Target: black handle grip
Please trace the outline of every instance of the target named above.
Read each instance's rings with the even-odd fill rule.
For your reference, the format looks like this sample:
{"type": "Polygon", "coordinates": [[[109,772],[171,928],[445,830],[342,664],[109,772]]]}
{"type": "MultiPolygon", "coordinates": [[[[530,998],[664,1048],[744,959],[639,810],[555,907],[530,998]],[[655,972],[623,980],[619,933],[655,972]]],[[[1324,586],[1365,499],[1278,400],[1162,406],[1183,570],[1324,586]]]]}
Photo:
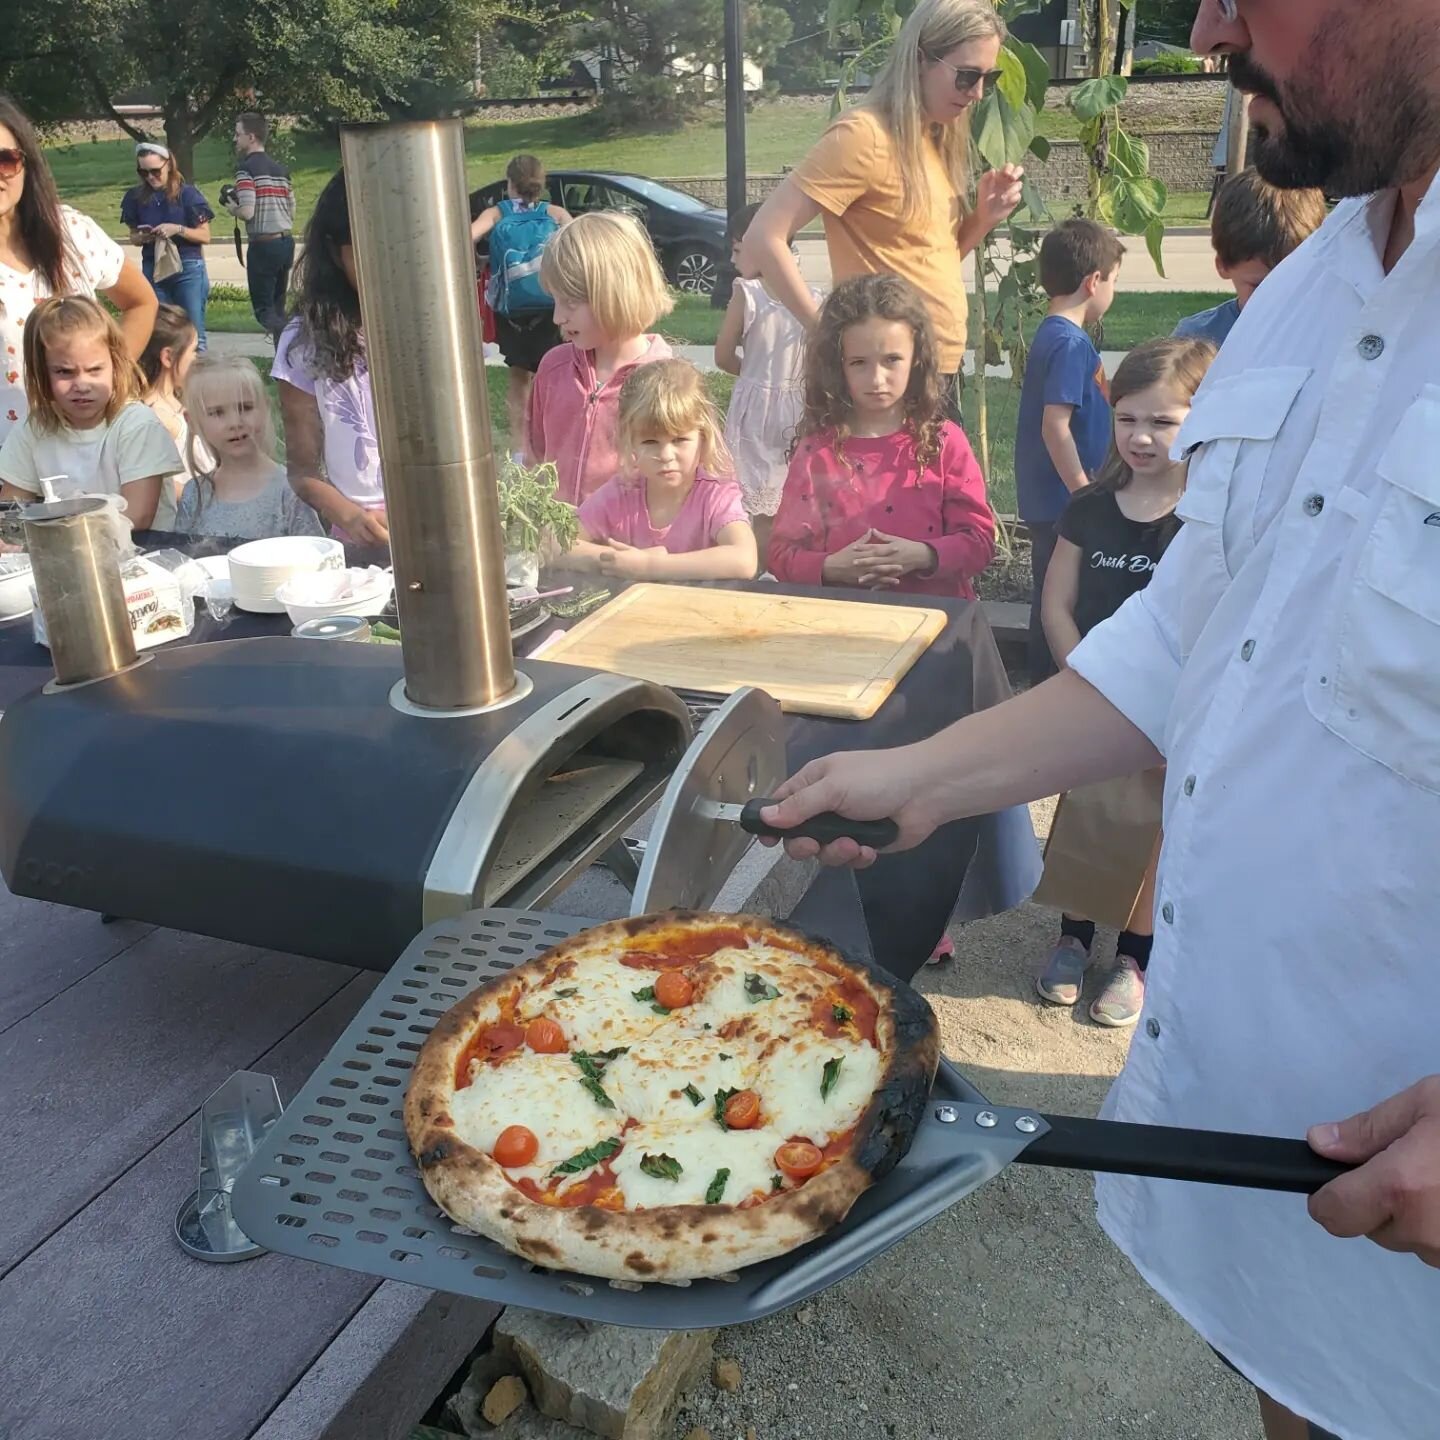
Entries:
{"type": "Polygon", "coordinates": [[[780,829],[766,824],[761,817],[761,810],[779,802],[770,798],[755,798],[744,804],[740,819],[741,827],[750,834],[771,838],[810,838],[824,845],[842,838],[851,838],[858,844],[880,850],[894,843],[900,833],[894,820],[860,821],[852,820],[833,812],[823,812],[792,828],[780,829]]]}
{"type": "Polygon", "coordinates": [[[1039,1136],[1015,1158],[1021,1163],[1310,1194],[1354,1168],[1319,1157],[1304,1141],[1263,1136],[1045,1115],[1050,1132],[1039,1136]]]}

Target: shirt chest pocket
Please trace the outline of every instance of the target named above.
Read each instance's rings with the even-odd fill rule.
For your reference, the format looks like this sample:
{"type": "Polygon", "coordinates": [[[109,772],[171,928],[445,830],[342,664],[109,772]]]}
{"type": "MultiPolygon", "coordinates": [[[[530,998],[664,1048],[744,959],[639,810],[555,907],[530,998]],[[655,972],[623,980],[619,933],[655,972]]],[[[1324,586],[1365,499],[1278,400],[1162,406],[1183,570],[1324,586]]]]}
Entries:
{"type": "Polygon", "coordinates": [[[1313,714],[1337,736],[1414,784],[1440,794],[1440,387],[1430,386],[1408,409],[1377,464],[1378,490],[1365,508],[1354,506],[1359,526],[1348,564],[1341,566],[1333,627],[1320,647],[1307,684],[1307,701],[1313,714]]]}
{"type": "Polygon", "coordinates": [[[1255,512],[1273,456],[1276,438],[1312,371],[1304,366],[1246,370],[1202,388],[1179,434],[1178,449],[1189,457],[1188,483],[1175,512],[1185,523],[1188,564],[1180,609],[1181,655],[1191,653],[1222,595],[1255,547],[1255,512]]]}

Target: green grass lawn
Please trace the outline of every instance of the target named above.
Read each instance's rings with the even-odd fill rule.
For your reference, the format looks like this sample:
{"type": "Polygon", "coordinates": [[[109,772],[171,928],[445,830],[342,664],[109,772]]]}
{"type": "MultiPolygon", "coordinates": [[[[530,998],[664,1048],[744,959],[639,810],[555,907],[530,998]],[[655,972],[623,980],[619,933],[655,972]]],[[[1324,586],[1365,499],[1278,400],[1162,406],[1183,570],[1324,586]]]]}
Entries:
{"type": "MultiPolygon", "coordinates": [[[[725,172],[723,117],[718,113],[677,133],[606,136],[583,114],[540,119],[474,120],[466,128],[467,175],[472,188],[500,177],[509,158],[520,150],[540,154],[552,168],[615,169],[670,176],[719,176],[725,172]]],[[[46,149],[63,200],[95,218],[110,232],[120,237],[119,209],[124,190],[134,183],[133,147],[128,140],[81,141],[46,149]]],[[[757,106],[747,120],[747,162],[752,173],[775,173],[795,163],[825,127],[829,115],[824,105],[775,104],[757,106]]],[[[297,192],[297,224],[303,228],[319,193],[339,164],[338,144],[321,135],[296,131],[288,137],[291,169],[297,192]]],[[[221,184],[234,179],[234,156],[227,136],[211,136],[197,146],[194,181],[214,204],[221,184]]],[[[1208,194],[1173,194],[1166,216],[1171,224],[1189,224],[1202,217],[1208,194]]],[[[1054,138],[1065,138],[1074,128],[1069,111],[1045,111],[1040,129],[1054,138]]],[[[232,223],[222,212],[212,228],[217,239],[227,237],[232,223]]]]}

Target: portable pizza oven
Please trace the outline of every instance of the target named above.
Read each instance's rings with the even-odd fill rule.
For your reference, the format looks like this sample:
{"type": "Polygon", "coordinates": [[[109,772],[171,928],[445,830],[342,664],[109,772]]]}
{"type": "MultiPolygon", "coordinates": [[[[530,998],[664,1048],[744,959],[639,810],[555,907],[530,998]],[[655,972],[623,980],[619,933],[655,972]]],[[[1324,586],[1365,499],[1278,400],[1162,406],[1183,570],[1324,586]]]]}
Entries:
{"type": "Polygon", "coordinates": [[[345,963],[387,969],[422,927],[481,905],[540,906],[621,837],[673,782],[663,827],[706,878],[696,883],[654,836],[643,887],[658,902],[703,900],[709,875],[733,866],[749,837],[700,816],[694,797],[735,802],[774,787],[784,762],[777,706],[756,692],[735,697],[695,744],[690,712],[675,693],[647,682],[534,660],[514,665],[458,120],[348,128],[342,145],[385,484],[403,647],[352,645],[276,636],[160,651],[92,679],[51,684],[8,709],[0,723],[0,870],[13,893],[345,963]]]}

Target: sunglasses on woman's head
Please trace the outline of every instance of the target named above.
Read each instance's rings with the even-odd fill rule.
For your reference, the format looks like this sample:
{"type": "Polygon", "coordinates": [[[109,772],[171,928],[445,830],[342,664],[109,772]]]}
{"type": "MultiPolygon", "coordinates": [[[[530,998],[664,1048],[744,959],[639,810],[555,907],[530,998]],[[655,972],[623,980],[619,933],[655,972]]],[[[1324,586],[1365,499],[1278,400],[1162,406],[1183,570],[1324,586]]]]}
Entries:
{"type": "Polygon", "coordinates": [[[24,166],[25,161],[23,152],[17,148],[0,148],[0,178],[12,178],[17,175],[24,166]]]}
{"type": "Polygon", "coordinates": [[[982,93],[987,95],[992,92],[1003,73],[1000,69],[987,70],[971,67],[956,67],[941,57],[928,55],[926,58],[952,72],[956,89],[961,93],[968,93],[978,86],[982,86],[982,93]]]}

